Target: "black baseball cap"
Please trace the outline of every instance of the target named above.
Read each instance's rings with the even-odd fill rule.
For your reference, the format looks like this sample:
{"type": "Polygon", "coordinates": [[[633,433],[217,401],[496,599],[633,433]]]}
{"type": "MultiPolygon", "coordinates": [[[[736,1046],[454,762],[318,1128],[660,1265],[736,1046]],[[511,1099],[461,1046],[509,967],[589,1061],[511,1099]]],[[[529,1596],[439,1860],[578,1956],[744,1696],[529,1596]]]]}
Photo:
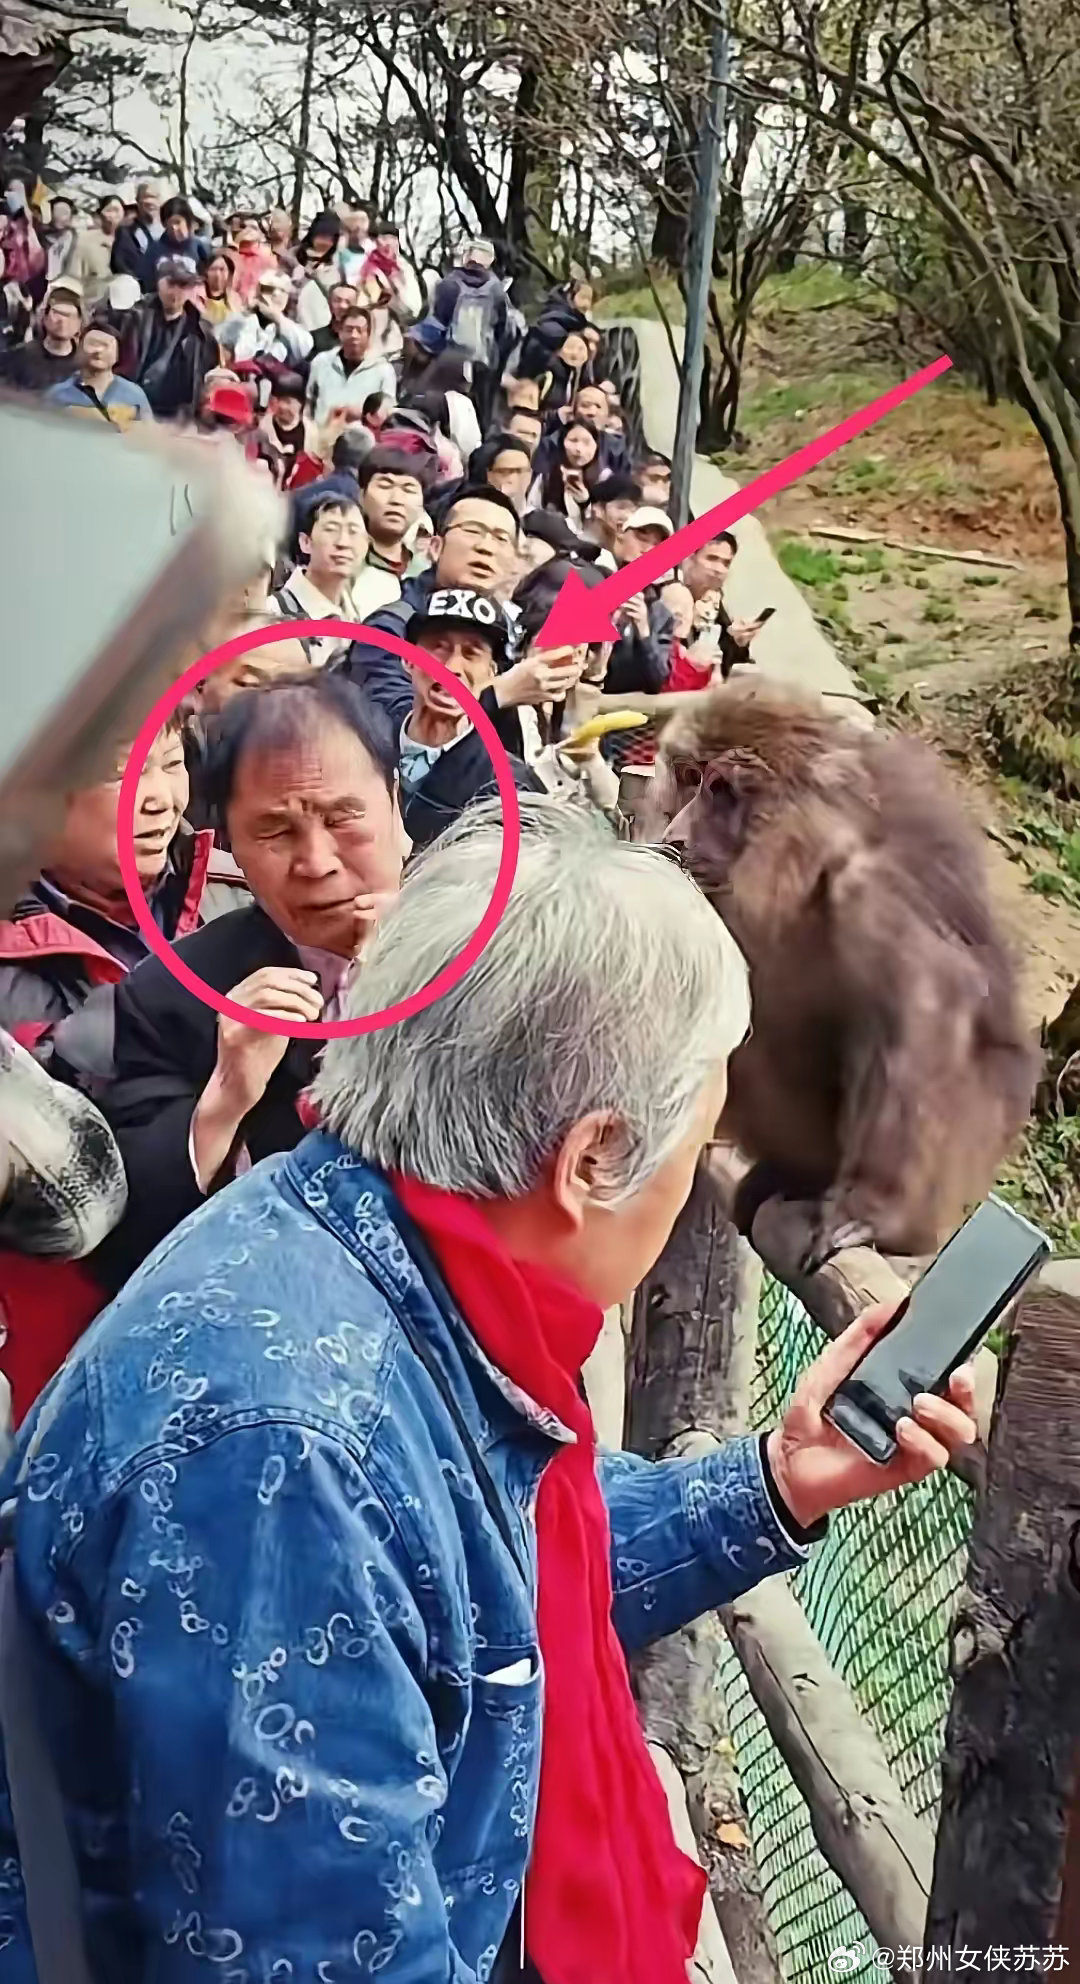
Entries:
{"type": "Polygon", "coordinates": [[[422,635],[439,627],[457,628],[480,632],[489,642],[500,666],[506,662],[510,640],[510,622],[502,603],[492,595],[467,587],[442,587],[436,589],[424,604],[414,611],[405,629],[406,640],[419,644],[422,635]]]}
{"type": "Polygon", "coordinates": [[[536,509],[526,515],[521,526],[524,535],[542,540],[558,555],[582,562],[593,563],[599,558],[601,548],[600,544],[584,538],[575,532],[566,517],[560,512],[536,509]]]}
{"type": "Polygon", "coordinates": [[[162,257],[158,262],[155,271],[155,280],[165,278],[186,286],[196,286],[200,280],[200,273],[196,262],[191,258],[182,255],[162,257]]]}

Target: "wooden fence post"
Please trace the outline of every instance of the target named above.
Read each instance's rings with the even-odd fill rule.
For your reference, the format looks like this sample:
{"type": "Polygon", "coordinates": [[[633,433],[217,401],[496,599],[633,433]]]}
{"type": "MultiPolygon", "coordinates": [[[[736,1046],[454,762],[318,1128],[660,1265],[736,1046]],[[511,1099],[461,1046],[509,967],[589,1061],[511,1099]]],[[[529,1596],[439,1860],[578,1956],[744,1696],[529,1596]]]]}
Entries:
{"type": "MultiPolygon", "coordinates": [[[[636,1296],[628,1368],[626,1447],[651,1458],[706,1451],[742,1426],[753,1359],[760,1280],[760,1267],[728,1222],[723,1201],[707,1171],[701,1171],[662,1257],[636,1296]]],[[[651,1648],[635,1662],[635,1685],[647,1737],[673,1760],[686,1787],[688,1809],[710,1873],[712,1897],[739,1984],[776,1984],[778,1969],[742,1808],[719,1678],[724,1634],[717,1615],[710,1614],[651,1648]]]]}
{"type": "Polygon", "coordinates": [[[1077,1758],[1080,1753],[1080,1295],[1065,1292],[1066,1275],[1052,1265],[1021,1301],[989,1449],[986,1486],[976,1516],[967,1578],[953,1626],[950,1651],[955,1687],[947,1726],[941,1810],[925,1943],[943,1951],[1049,1946],[1080,1933],[1080,1824],[1075,1815],[1077,1758]]]}

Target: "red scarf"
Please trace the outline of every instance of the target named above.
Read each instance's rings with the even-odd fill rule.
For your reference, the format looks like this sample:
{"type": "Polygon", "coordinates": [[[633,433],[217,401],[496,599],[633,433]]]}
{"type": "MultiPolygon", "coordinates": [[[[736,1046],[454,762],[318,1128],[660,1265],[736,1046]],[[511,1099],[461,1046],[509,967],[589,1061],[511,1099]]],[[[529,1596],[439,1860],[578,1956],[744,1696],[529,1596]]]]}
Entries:
{"type": "Polygon", "coordinates": [[[624,1657],[613,1626],[609,1522],[595,1470],[595,1434],[591,1414],[578,1389],[580,1371],[602,1328],[602,1310],[538,1265],[518,1263],[510,1256],[476,1204],[395,1174],[393,1189],[427,1241],[472,1332],[487,1355],[531,1400],[553,1412],[575,1436],[544,1470],[537,1506],[538,1634],[544,1669],[544,1713],[538,1808],[526,1883],[525,1926],[527,1951],[545,1984],[683,1984],[696,1941],[707,1878],[674,1842],[666,1800],[641,1731],[624,1657]]]}

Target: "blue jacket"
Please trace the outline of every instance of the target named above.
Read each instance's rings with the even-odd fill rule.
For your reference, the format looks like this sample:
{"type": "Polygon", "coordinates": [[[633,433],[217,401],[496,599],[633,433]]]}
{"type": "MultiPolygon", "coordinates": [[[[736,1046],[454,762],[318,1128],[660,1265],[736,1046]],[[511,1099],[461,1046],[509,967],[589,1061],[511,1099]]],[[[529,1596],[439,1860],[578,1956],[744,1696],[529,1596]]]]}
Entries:
{"type": "Polygon", "coordinates": [[[436,572],[432,569],[403,582],[399,599],[388,603],[370,615],[338,665],[346,676],[360,686],[388,715],[397,733],[412,707],[413,694],[410,680],[401,657],[378,643],[378,633],[386,631],[404,639],[412,615],[427,603],[438,585],[436,572]]]}
{"type": "MultiPolygon", "coordinates": [[[[39,1693],[81,1876],[91,1974],[103,1984],[190,1984],[205,1974],[235,1984],[382,1976],[426,1984],[475,1984],[489,1976],[522,1885],[535,1807],[541,1722],[532,1513],[541,1473],[564,1431],[510,1385],[480,1352],[386,1181],[318,1132],[287,1156],[265,1160],[181,1223],[86,1334],[24,1428],[0,1489],[17,1495],[16,1558],[23,1611],[40,1653],[39,1693]],[[508,1684],[490,1678],[524,1660],[531,1678],[508,1684]]],[[[757,1440],[738,1439],[704,1461],[652,1463],[620,1455],[598,1462],[611,1516],[616,1628],[629,1652],[801,1559],[768,1498],[757,1440]]],[[[34,1979],[5,1783],[0,1777],[0,1946],[5,1984],[34,1979]]]]}

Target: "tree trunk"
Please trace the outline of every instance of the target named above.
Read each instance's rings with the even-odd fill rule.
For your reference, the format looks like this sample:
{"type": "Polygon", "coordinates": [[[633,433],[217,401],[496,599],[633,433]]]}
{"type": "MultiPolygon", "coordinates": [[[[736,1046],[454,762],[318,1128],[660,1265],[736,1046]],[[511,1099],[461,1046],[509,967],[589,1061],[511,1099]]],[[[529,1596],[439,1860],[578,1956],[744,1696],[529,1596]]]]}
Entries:
{"type": "Polygon", "coordinates": [[[189,177],[190,116],[189,83],[190,62],[201,24],[201,5],[197,5],[193,12],[179,67],[177,105],[177,183],[179,192],[186,196],[190,190],[189,177]]]}
{"type": "MultiPolygon", "coordinates": [[[[382,187],[390,136],[389,112],[393,86],[392,72],[388,66],[385,72],[381,97],[369,192],[368,196],[376,212],[371,216],[373,223],[377,223],[378,215],[382,202],[382,187]]],[[[395,12],[390,32],[389,51],[391,62],[396,58],[401,24],[401,12],[395,12]]]]}
{"type": "Polygon", "coordinates": [[[295,155],[293,184],[290,210],[294,232],[299,234],[305,187],[310,131],[314,73],[319,24],[319,0],[309,0],[307,19],[307,31],[295,155]]]}
{"type": "Polygon", "coordinates": [[[848,274],[858,275],[862,268],[869,243],[869,215],[867,207],[863,203],[855,201],[845,201],[842,253],[843,265],[848,274]]]}
{"type": "Polygon", "coordinates": [[[956,1684],[947,1727],[940,1820],[925,1945],[944,1951],[1054,1943],[1080,1736],[1080,1296],[1062,1287],[1076,1263],[1049,1267],[1020,1305],[989,1453],[986,1491],[977,1514],[966,1585],[954,1620],[949,1651],[956,1684]]]}
{"type": "Polygon", "coordinates": [[[668,127],[662,176],[650,249],[650,260],[681,271],[686,257],[690,209],[696,174],[696,149],[689,155],[680,121],[673,118],[668,127]]]}
{"type": "Polygon", "coordinates": [[[1057,1941],[1064,1944],[1070,1952],[1080,1951],[1080,1749],[1074,1761],[1072,1804],[1070,1813],[1063,1874],[1061,1906],[1057,1924],[1057,1941]]]}
{"type": "MultiPolygon", "coordinates": [[[[36,179],[42,180],[46,177],[48,155],[45,137],[47,117],[41,110],[27,114],[24,110],[23,120],[24,136],[21,148],[26,166],[36,179]]],[[[48,55],[38,59],[38,68],[43,79],[42,88],[47,83],[54,87],[71,58],[71,50],[48,50],[48,55]]]]}
{"type": "Polygon", "coordinates": [[[515,300],[528,312],[536,307],[549,287],[553,244],[552,225],[559,170],[555,161],[538,149],[537,126],[542,128],[544,108],[558,92],[557,78],[529,64],[522,65],[516,101],[505,211],[505,254],[508,271],[516,277],[515,300]]]}
{"type": "MultiPolygon", "coordinates": [[[[628,1371],[626,1447],[650,1457],[707,1450],[743,1426],[753,1361],[760,1274],[758,1264],[727,1221],[713,1180],[702,1171],[661,1259],[637,1294],[628,1371]]],[[[777,1984],[777,1966],[739,1794],[718,1674],[724,1635],[716,1614],[710,1614],[650,1649],[635,1662],[635,1683],[647,1737],[671,1754],[685,1782],[692,1821],[710,1867],[711,1887],[721,1927],[740,1984],[777,1984]],[[732,1828],[743,1844],[723,1844],[716,1831],[721,1824],[732,1828]]]]}
{"type": "Polygon", "coordinates": [[[1062,1113],[1074,1114],[1080,1106],[1080,983],[1073,989],[1060,1013],[1043,1028],[1045,1058],[1036,1099],[1037,1112],[1049,1118],[1062,1113]]]}

